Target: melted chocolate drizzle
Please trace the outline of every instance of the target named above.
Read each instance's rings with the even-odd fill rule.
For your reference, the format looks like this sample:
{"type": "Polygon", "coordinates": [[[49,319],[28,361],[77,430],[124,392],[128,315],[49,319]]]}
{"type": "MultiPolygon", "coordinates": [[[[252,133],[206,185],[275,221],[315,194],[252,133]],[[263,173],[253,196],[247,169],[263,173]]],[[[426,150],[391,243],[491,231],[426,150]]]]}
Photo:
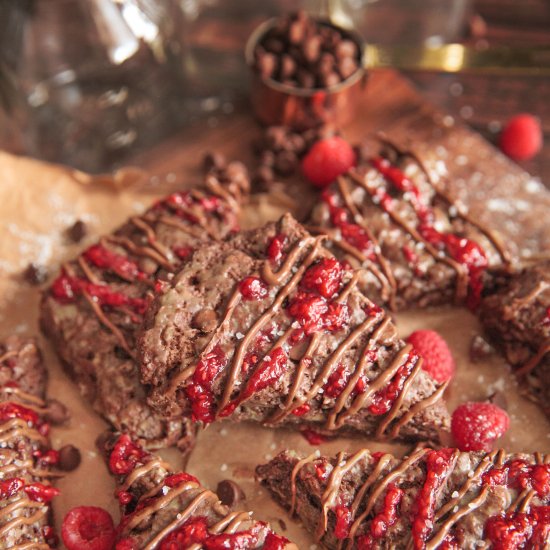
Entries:
{"type": "MultiPolygon", "coordinates": [[[[293,468],[290,479],[291,489],[290,511],[295,515],[297,504],[297,485],[302,469],[308,465],[322,465],[326,473],[326,464],[332,464],[321,499],[321,515],[315,531],[317,540],[321,541],[329,528],[328,513],[334,512],[339,502],[343,502],[342,485],[347,474],[362,469],[370,472],[361,484],[354,487],[351,500],[346,496],[350,517],[347,536],[338,542],[338,548],[349,550],[356,547],[357,539],[369,532],[370,523],[373,518],[373,510],[383,502],[391,484],[398,486],[402,482],[408,483],[406,490],[411,491],[406,477],[409,471],[427,470],[431,452],[444,454],[446,463],[434,490],[431,526],[427,528],[427,537],[413,538],[414,529],[407,534],[407,549],[417,549],[436,550],[445,540],[462,517],[475,513],[491,498],[491,494],[502,487],[502,483],[491,484],[488,475],[498,475],[503,468],[515,463],[526,468],[543,467],[546,473],[538,477],[547,480],[550,475],[550,455],[507,455],[503,450],[493,451],[482,456],[463,484],[459,486],[436,506],[437,496],[445,485],[449,493],[450,478],[461,455],[468,455],[455,449],[432,450],[427,448],[418,448],[408,457],[399,461],[389,454],[372,455],[368,449],[362,449],[351,455],[341,452],[334,460],[328,460],[315,453],[297,462],[293,468]]],[[[510,498],[508,506],[499,512],[504,518],[514,513],[529,513],[531,506],[550,505],[550,486],[542,481],[538,487],[534,488],[538,482],[534,476],[530,481],[519,482],[527,487],[513,486],[517,481],[507,479],[504,486],[516,498],[510,498]]],[[[426,474],[420,474],[426,476],[418,490],[418,495],[430,482],[426,474]]],[[[412,527],[421,512],[417,506],[415,514],[409,520],[412,527]]],[[[485,522],[487,518],[486,512],[480,510],[479,519],[485,522]]],[[[345,491],[349,492],[351,485],[347,482],[345,491]]],[[[416,486],[418,475],[417,471],[413,482],[416,486]]]]}

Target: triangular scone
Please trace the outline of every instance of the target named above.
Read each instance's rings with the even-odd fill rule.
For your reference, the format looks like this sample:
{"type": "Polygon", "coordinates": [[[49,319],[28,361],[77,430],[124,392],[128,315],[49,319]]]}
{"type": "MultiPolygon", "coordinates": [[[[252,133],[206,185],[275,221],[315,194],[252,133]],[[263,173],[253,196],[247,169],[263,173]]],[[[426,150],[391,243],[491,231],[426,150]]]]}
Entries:
{"type": "Polygon", "coordinates": [[[226,548],[278,550],[297,550],[296,546],[283,537],[273,532],[267,523],[254,520],[250,512],[232,511],[220,502],[216,494],[202,486],[195,477],[184,472],[175,472],[161,458],[146,451],[124,433],[113,441],[107,443],[104,449],[110,471],[116,477],[117,483],[116,494],[120,503],[122,516],[117,532],[116,550],[169,549],[210,549],[214,550],[226,548]]]}
{"type": "Polygon", "coordinates": [[[550,417],[550,259],[530,266],[515,274],[503,274],[495,279],[495,287],[483,298],[479,311],[480,321],[495,344],[504,354],[509,363],[514,367],[521,380],[525,382],[530,395],[545,411],[546,415],[550,417]]]}
{"type": "Polygon", "coordinates": [[[194,441],[194,429],[190,422],[161,418],[148,407],[145,398],[146,392],[139,380],[139,370],[135,360],[136,337],[145,308],[161,281],[178,271],[192,251],[208,240],[220,239],[237,230],[240,199],[249,190],[246,170],[241,163],[229,163],[226,168],[211,172],[206,176],[203,188],[176,192],[157,202],[143,214],[134,216],[111,234],[103,236],[74,260],[63,265],[61,273],[44,293],[41,310],[41,325],[44,332],[50,337],[65,368],[94,408],[119,431],[128,431],[145,442],[150,449],[177,444],[182,451],[188,451],[194,441]]]}
{"type": "Polygon", "coordinates": [[[324,548],[361,550],[382,549],[473,550],[480,548],[509,549],[547,549],[550,536],[550,456],[526,454],[507,454],[503,451],[469,453],[447,448],[436,450],[421,447],[402,460],[381,452],[371,453],[365,449],[352,454],[341,453],[331,458],[316,454],[303,458],[290,451],[284,451],[268,463],[257,468],[257,478],[281,505],[302,520],[305,528],[315,535],[324,548]]]}
{"type": "Polygon", "coordinates": [[[448,414],[441,399],[445,386],[437,383],[421,367],[421,358],[399,338],[391,318],[357,289],[360,273],[350,270],[323,247],[323,237],[312,237],[288,214],[278,222],[239,234],[224,243],[212,244],[197,251],[163,294],[159,295],[147,313],[140,342],[143,382],[153,386],[148,402],[156,409],[171,417],[182,414],[207,424],[218,418],[255,421],[270,425],[304,426],[331,433],[353,433],[371,437],[413,440],[438,440],[438,431],[448,429],[448,414]]]}
{"type": "Polygon", "coordinates": [[[58,463],[59,455],[51,447],[48,435],[50,422],[62,419],[55,415],[54,406],[45,400],[46,380],[47,376],[40,352],[34,340],[26,339],[16,336],[10,336],[0,344],[0,548],[33,548],[46,549],[56,547],[56,537],[53,526],[51,500],[60,493],[49,481],[56,475],[50,470],[58,463]]]}
{"type": "Polygon", "coordinates": [[[483,286],[483,276],[487,267],[502,265],[510,260],[510,247],[504,245],[495,228],[488,227],[468,213],[466,205],[446,192],[438,173],[428,171],[414,154],[402,150],[386,141],[382,156],[377,156],[351,170],[322,192],[319,202],[313,209],[307,227],[315,234],[326,234],[330,239],[328,245],[339,258],[348,260],[352,265],[366,267],[366,275],[361,281],[363,289],[377,303],[386,303],[394,309],[452,303],[477,306],[483,286]]]}

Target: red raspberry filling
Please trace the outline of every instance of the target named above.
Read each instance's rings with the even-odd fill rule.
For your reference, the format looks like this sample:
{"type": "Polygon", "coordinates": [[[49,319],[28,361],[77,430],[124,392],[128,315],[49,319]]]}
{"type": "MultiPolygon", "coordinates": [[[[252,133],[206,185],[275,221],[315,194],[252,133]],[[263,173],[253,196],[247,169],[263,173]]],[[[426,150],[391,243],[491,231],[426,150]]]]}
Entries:
{"type": "Polygon", "coordinates": [[[61,533],[63,541],[68,550],[111,550],[114,546],[116,535],[113,521],[109,513],[101,508],[93,506],[81,506],[72,509],[68,512],[63,521],[61,533]]]}
{"type": "Polygon", "coordinates": [[[490,451],[496,439],[500,438],[506,432],[509,427],[509,418],[506,412],[499,407],[491,403],[479,402],[469,402],[461,405],[453,412],[451,423],[451,431],[457,445],[461,451],[490,451]]]}

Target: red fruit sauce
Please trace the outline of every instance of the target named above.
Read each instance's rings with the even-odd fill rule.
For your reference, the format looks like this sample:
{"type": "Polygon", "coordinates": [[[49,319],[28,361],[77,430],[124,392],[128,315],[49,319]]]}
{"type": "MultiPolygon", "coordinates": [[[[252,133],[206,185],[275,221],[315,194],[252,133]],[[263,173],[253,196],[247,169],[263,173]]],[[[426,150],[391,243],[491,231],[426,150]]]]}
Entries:
{"type": "Polygon", "coordinates": [[[26,422],[30,426],[38,427],[41,423],[39,415],[34,411],[17,403],[9,402],[4,402],[0,404],[0,422],[5,422],[11,419],[20,419],[26,422]]]}
{"type": "Polygon", "coordinates": [[[287,311],[289,315],[298,321],[308,336],[314,333],[324,330],[331,332],[339,330],[349,322],[349,310],[347,305],[335,302],[330,302],[320,295],[302,291],[298,291],[288,304],[287,311]]]}
{"type": "Polygon", "coordinates": [[[75,301],[78,296],[85,292],[95,299],[100,306],[105,306],[114,308],[126,306],[131,308],[135,312],[139,314],[143,314],[148,304],[147,300],[140,298],[131,298],[122,293],[113,291],[108,285],[91,283],[85,279],[76,277],[68,276],[63,269],[61,273],[53,283],[51,289],[52,296],[62,303],[71,303],[75,301]]]}
{"type": "Polygon", "coordinates": [[[399,515],[399,507],[404,494],[403,490],[391,482],[387,488],[384,498],[383,506],[380,512],[374,516],[371,522],[369,533],[362,536],[357,540],[357,546],[358,550],[369,550],[375,547],[375,541],[384,537],[389,529],[396,521],[399,515]]]}
{"type": "Polygon", "coordinates": [[[409,376],[419,359],[419,357],[413,349],[409,354],[406,361],[398,370],[386,387],[375,393],[372,399],[372,403],[369,405],[368,410],[371,414],[380,415],[387,413],[391,408],[393,404],[403,389],[405,382],[409,376]]]}
{"type": "Polygon", "coordinates": [[[272,238],[268,245],[267,252],[267,256],[271,261],[278,262],[282,259],[283,255],[283,251],[286,243],[287,237],[283,234],[278,234],[272,238]]]}
{"type": "Polygon", "coordinates": [[[181,484],[190,482],[199,485],[198,479],[194,476],[185,472],[179,472],[181,473],[174,474],[166,477],[164,481],[164,485],[169,486],[167,487],[173,488],[181,484]]]}
{"type": "Polygon", "coordinates": [[[224,352],[220,346],[216,345],[213,349],[200,360],[197,365],[194,372],[192,382],[186,388],[186,394],[191,404],[192,414],[193,421],[201,421],[206,424],[214,421],[216,404],[212,389],[214,381],[218,375],[227,364],[227,359],[224,352]]]}
{"type": "Polygon", "coordinates": [[[98,244],[96,244],[87,249],[83,254],[84,258],[100,269],[106,269],[115,273],[124,279],[132,281],[136,279],[143,279],[147,276],[140,271],[137,264],[125,256],[116,253],[98,244]]]}
{"type": "Polygon", "coordinates": [[[346,538],[349,534],[352,518],[351,509],[343,504],[338,504],[332,509],[336,517],[336,521],[334,529],[334,534],[336,538],[342,540],[346,538]]]}
{"type": "Polygon", "coordinates": [[[415,550],[423,549],[426,541],[430,535],[433,529],[433,523],[438,490],[439,490],[453,465],[453,456],[456,450],[449,448],[445,448],[440,450],[435,450],[429,451],[425,459],[426,477],[425,481],[416,498],[415,509],[415,513],[412,522],[412,537],[415,550]]]}
{"type": "Polygon", "coordinates": [[[534,489],[541,498],[548,498],[550,495],[550,464],[529,464],[526,460],[516,459],[508,462],[499,468],[494,468],[485,473],[482,478],[484,483],[493,486],[505,486],[514,488],[519,490],[528,489],[534,489]]]}
{"type": "Polygon", "coordinates": [[[244,300],[257,301],[262,299],[266,297],[268,293],[267,287],[259,277],[249,276],[242,280],[239,284],[239,290],[244,300]]]}
{"type": "Polygon", "coordinates": [[[328,437],[315,431],[315,430],[308,428],[300,430],[301,435],[307,440],[310,445],[319,445],[329,440],[328,437]]]}
{"type": "Polygon", "coordinates": [[[116,475],[127,475],[132,472],[138,462],[144,459],[147,454],[143,449],[132,441],[129,435],[123,434],[118,439],[110,455],[109,462],[109,467],[111,472],[116,475]]]}
{"type": "Polygon", "coordinates": [[[332,298],[337,293],[340,288],[344,271],[341,263],[336,258],[322,258],[307,269],[300,283],[300,287],[306,291],[315,292],[327,299],[332,298]]]}

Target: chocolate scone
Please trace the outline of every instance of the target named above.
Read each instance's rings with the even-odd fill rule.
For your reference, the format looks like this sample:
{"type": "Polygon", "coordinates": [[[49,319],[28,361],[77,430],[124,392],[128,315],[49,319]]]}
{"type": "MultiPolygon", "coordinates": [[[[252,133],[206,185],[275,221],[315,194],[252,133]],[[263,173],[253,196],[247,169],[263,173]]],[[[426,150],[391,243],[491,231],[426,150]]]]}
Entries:
{"type": "Polygon", "coordinates": [[[127,435],[123,434],[105,448],[110,472],[116,477],[117,485],[116,493],[120,503],[122,516],[118,530],[117,550],[126,550],[188,548],[220,549],[225,548],[283,550],[297,550],[296,546],[283,537],[273,532],[267,523],[254,520],[250,512],[232,510],[220,502],[216,494],[202,486],[194,476],[184,472],[174,472],[170,466],[159,457],[148,453],[127,435]]]}
{"type": "Polygon", "coordinates": [[[379,304],[387,304],[393,309],[451,303],[468,305],[473,308],[477,307],[483,286],[483,278],[486,268],[506,264],[511,260],[511,253],[504,245],[495,228],[487,227],[469,214],[464,204],[452,198],[424,167],[419,158],[386,142],[381,154],[354,168],[321,193],[321,200],[312,210],[308,230],[330,236],[329,246],[338,257],[345,259],[355,266],[367,267],[366,274],[361,283],[367,295],[379,304]]]}
{"type": "Polygon", "coordinates": [[[46,379],[46,373],[40,353],[34,341],[13,336],[0,343],[0,512],[0,548],[30,548],[47,549],[56,545],[56,537],[52,526],[51,501],[60,492],[50,484],[51,468],[58,460],[58,453],[51,449],[48,437],[50,408],[44,399],[46,379]]]}
{"type": "Polygon", "coordinates": [[[450,448],[435,450],[422,448],[401,459],[380,452],[371,454],[366,448],[353,454],[340,453],[335,457],[312,455],[305,458],[285,450],[266,465],[257,466],[257,479],[266,487],[274,499],[302,521],[306,529],[315,534],[322,547],[329,549],[416,549],[473,550],[477,548],[514,549],[548,549],[550,537],[550,457],[536,454],[508,454],[501,450],[492,452],[463,452],[450,448]]]}
{"type": "Polygon", "coordinates": [[[214,168],[206,177],[206,189],[177,192],[156,203],[141,216],[135,216],[113,233],[102,238],[73,261],[64,265],[60,274],[43,296],[41,311],[41,328],[52,340],[66,370],[95,409],[118,430],[124,430],[141,439],[152,448],[176,444],[183,450],[189,447],[194,437],[194,428],[186,419],[167,419],[153,413],[145,402],[145,391],[139,381],[139,372],[135,359],[136,335],[144,312],[151,298],[182,265],[194,249],[206,241],[226,236],[237,229],[240,198],[248,189],[246,170],[240,163],[231,163],[222,169],[214,168]]]}
{"type": "Polygon", "coordinates": [[[438,431],[448,429],[448,415],[441,398],[447,385],[437,383],[421,368],[422,360],[413,349],[399,338],[391,318],[356,288],[360,272],[348,269],[323,246],[324,236],[313,237],[288,214],[278,222],[238,234],[225,242],[213,243],[198,250],[174,279],[169,289],[157,296],[147,313],[139,343],[143,381],[152,386],[148,403],[167,416],[184,415],[207,424],[218,418],[230,417],[234,420],[250,420],[273,426],[307,427],[330,433],[353,433],[372,437],[411,440],[438,440],[438,431]]]}
{"type": "Polygon", "coordinates": [[[479,312],[481,323],[498,348],[502,351],[509,362],[516,370],[516,374],[524,380],[530,396],[539,403],[547,415],[550,415],[550,260],[527,267],[514,275],[496,278],[496,287],[482,300],[479,312]]]}

